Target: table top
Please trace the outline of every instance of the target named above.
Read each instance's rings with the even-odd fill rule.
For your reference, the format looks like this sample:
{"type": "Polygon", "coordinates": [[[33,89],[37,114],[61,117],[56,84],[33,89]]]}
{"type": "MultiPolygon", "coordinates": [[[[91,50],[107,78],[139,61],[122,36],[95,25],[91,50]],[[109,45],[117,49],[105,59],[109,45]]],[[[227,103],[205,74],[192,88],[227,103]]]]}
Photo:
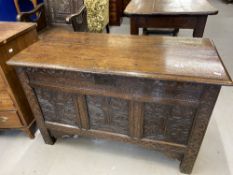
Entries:
{"type": "Polygon", "coordinates": [[[16,22],[0,22],[0,45],[1,45],[6,42],[7,42],[15,37],[19,36],[23,34],[28,31],[36,28],[36,24],[32,23],[16,22]]]}
{"type": "Polygon", "coordinates": [[[155,79],[180,81],[201,83],[225,85],[232,85],[232,81],[225,68],[212,42],[208,39],[155,36],[138,36],[116,35],[103,34],[85,33],[61,32],[55,30],[48,34],[43,36],[41,40],[35,43],[12,58],[7,64],[17,66],[55,69],[62,70],[83,72],[115,75],[155,79]]]}
{"type": "Polygon", "coordinates": [[[217,14],[218,10],[213,7],[207,0],[131,0],[124,12],[127,15],[183,15],[210,15],[217,14]]]}

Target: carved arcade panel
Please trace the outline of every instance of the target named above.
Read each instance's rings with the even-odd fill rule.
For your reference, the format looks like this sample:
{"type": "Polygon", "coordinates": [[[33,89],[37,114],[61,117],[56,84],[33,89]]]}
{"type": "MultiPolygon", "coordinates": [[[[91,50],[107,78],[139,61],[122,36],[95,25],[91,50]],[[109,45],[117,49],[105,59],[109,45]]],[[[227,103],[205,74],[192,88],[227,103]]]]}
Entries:
{"type": "Polygon", "coordinates": [[[44,117],[45,121],[56,122],[58,123],[71,125],[80,127],[79,113],[78,109],[76,105],[76,99],[75,95],[74,97],[70,94],[60,91],[53,90],[42,88],[37,88],[39,87],[35,88],[35,92],[37,96],[40,106],[42,112],[44,117]]]}
{"type": "Polygon", "coordinates": [[[129,111],[129,106],[128,101],[115,98],[108,97],[94,96],[87,96],[87,100],[88,110],[90,122],[90,128],[92,129],[106,131],[123,134],[128,135],[128,131],[129,123],[128,119],[129,111]]]}
{"type": "MultiPolygon", "coordinates": [[[[193,122],[193,119],[195,115],[196,108],[191,106],[176,105],[152,103],[143,103],[143,138],[158,140],[181,144],[187,144],[188,139],[193,122]]],[[[133,125],[129,121],[129,114],[130,110],[129,105],[129,101],[117,98],[92,95],[85,95],[86,101],[88,118],[90,129],[122,134],[129,135],[129,125],[133,125]]],[[[60,91],[37,87],[35,90],[45,121],[55,122],[75,126],[81,126],[80,119],[80,114],[77,103],[78,94],[68,93],[60,91]]]]}
{"type": "Polygon", "coordinates": [[[40,104],[46,120],[49,121],[79,126],[79,119],[83,117],[88,121],[90,129],[122,134],[130,136],[129,130],[134,124],[129,122],[134,122],[136,116],[130,116],[130,111],[136,110],[130,108],[130,102],[135,101],[142,103],[142,117],[143,123],[141,131],[141,137],[154,140],[159,140],[181,144],[187,144],[188,139],[195,114],[197,109],[205,86],[196,84],[142,79],[135,79],[127,77],[98,75],[87,73],[68,72],[56,70],[32,69],[27,70],[29,76],[30,82],[35,87],[38,98],[40,104]],[[79,116],[78,106],[76,101],[81,92],[84,96],[87,113],[87,116],[79,116]],[[44,87],[44,89],[38,88],[39,87],[44,87]]]}
{"type": "Polygon", "coordinates": [[[195,113],[195,108],[189,106],[173,105],[164,105],[152,103],[146,103],[144,106],[144,125],[143,132],[144,137],[149,139],[160,140],[177,143],[182,144],[186,144],[188,140],[189,134],[190,131],[192,126],[193,120],[195,113]]]}

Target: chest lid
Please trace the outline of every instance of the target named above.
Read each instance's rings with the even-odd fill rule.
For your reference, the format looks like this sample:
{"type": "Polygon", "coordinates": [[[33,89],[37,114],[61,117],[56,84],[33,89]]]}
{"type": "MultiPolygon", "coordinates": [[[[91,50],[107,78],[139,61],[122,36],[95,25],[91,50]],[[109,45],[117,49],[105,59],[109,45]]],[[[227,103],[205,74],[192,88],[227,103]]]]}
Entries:
{"type": "Polygon", "coordinates": [[[35,43],[11,59],[8,64],[17,66],[43,68],[93,73],[125,76],[154,79],[191,82],[224,85],[232,85],[232,81],[218,54],[216,49],[212,42],[208,39],[175,37],[147,36],[135,36],[117,35],[65,32],[59,32],[57,31],[43,37],[43,39],[35,43]]]}

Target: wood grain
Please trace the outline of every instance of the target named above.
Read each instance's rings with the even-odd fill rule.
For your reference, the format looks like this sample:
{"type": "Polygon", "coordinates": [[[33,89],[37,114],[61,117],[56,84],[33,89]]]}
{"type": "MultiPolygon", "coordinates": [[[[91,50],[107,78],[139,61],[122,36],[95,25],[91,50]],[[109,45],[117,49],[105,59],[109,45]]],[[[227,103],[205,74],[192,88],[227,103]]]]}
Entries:
{"type": "Polygon", "coordinates": [[[82,128],[85,129],[89,129],[90,127],[90,125],[88,115],[87,104],[86,99],[84,95],[78,95],[76,103],[77,108],[78,108],[80,119],[81,120],[80,123],[82,124],[82,128]]]}
{"type": "MultiPolygon", "coordinates": [[[[131,34],[135,35],[139,35],[139,27],[144,29],[149,28],[171,28],[180,29],[178,28],[187,29],[193,29],[193,37],[201,37],[203,36],[206,23],[208,15],[214,15],[218,13],[218,10],[211,6],[208,1],[204,0],[146,0],[148,1],[142,0],[131,0],[124,12],[128,16],[130,17],[130,30],[131,34]]],[[[174,34],[177,35],[176,31],[174,34]]]]}
{"type": "MultiPolygon", "coordinates": [[[[27,100],[23,90],[18,79],[14,68],[10,66],[6,65],[6,61],[19,52],[38,40],[36,29],[36,25],[31,23],[0,22],[0,84],[0,112],[3,112],[9,120],[6,121],[7,127],[5,124],[4,128],[16,128],[23,130],[30,138],[34,138],[34,132],[32,132],[31,127],[35,121],[27,100]],[[14,115],[11,115],[13,111],[14,115]]],[[[1,129],[3,126],[0,126],[1,129]]]]}
{"type": "Polygon", "coordinates": [[[0,111],[0,128],[18,128],[22,127],[22,124],[19,117],[18,116],[17,112],[15,111],[0,111]]]}
{"type": "Polygon", "coordinates": [[[144,118],[144,104],[140,102],[131,101],[129,109],[130,111],[129,117],[130,121],[129,128],[132,128],[130,135],[132,137],[137,139],[141,139],[142,138],[144,133],[143,134],[144,118]]]}
{"type": "Polygon", "coordinates": [[[36,28],[36,24],[30,23],[23,23],[7,22],[0,22],[0,45],[1,45],[8,42],[9,41],[17,37],[26,33],[31,30],[36,28]]]}
{"type": "Polygon", "coordinates": [[[213,7],[207,0],[131,0],[124,12],[125,14],[130,15],[138,15],[136,14],[145,15],[158,15],[162,14],[163,15],[172,15],[176,14],[177,15],[185,15],[183,14],[190,15],[210,15],[217,14],[218,10],[213,7]]]}
{"type": "Polygon", "coordinates": [[[9,94],[6,90],[0,90],[0,110],[16,110],[16,109],[12,100],[9,94]]]}

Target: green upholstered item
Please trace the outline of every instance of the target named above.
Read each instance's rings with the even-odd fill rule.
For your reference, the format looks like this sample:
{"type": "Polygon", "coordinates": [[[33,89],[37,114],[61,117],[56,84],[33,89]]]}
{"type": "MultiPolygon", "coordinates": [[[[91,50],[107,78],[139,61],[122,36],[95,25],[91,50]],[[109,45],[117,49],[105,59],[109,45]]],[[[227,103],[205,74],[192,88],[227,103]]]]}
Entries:
{"type": "Polygon", "coordinates": [[[109,22],[109,0],[84,0],[84,3],[87,9],[87,16],[88,28],[90,32],[102,32],[103,30],[109,22]]]}

